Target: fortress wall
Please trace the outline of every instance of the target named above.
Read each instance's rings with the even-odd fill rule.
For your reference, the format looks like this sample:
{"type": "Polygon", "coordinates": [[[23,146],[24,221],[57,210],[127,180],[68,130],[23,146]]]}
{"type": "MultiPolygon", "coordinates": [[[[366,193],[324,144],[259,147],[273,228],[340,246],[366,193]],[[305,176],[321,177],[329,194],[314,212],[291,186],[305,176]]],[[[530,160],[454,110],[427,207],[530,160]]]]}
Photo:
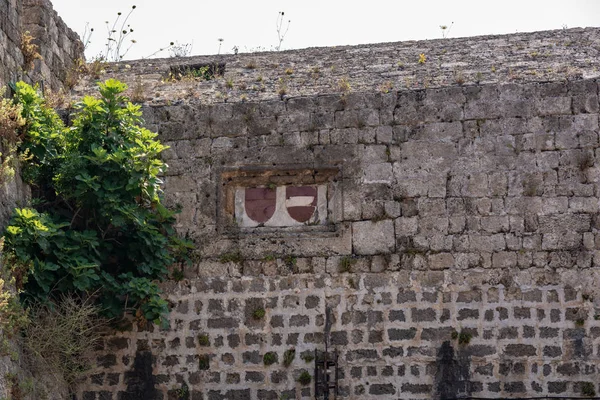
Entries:
{"type": "Polygon", "coordinates": [[[598,165],[599,118],[598,81],[589,79],[540,83],[472,85],[393,92],[353,92],[265,101],[195,105],[179,102],[144,107],[146,122],[171,148],[164,154],[170,168],[165,178],[167,202],[182,207],[177,230],[195,240],[199,250],[197,262],[163,287],[173,306],[170,329],[139,325],[106,339],[98,357],[99,368],[81,388],[80,397],[87,400],[136,398],[247,399],[311,398],[315,386],[296,382],[303,370],[313,375],[313,362],[305,362],[299,355],[325,349],[325,338],[340,355],[340,395],[345,398],[453,398],[460,395],[511,397],[579,394],[599,391],[600,327],[600,277],[598,201],[600,169],[598,165]],[[293,186],[326,187],[326,219],[291,227],[273,226],[273,220],[252,228],[241,210],[250,214],[249,191],[239,200],[246,187],[279,192],[293,186]],[[292,364],[284,366],[284,353],[292,348],[297,352],[292,364]],[[275,351],[278,362],[265,367],[264,354],[275,351]]]}
{"type": "Polygon", "coordinates": [[[50,0],[1,0],[0,5],[0,86],[20,80],[24,80],[30,83],[41,83],[48,89],[57,91],[64,87],[68,79],[68,71],[73,68],[77,60],[84,60],[83,45],[75,32],[68,28],[53,8],[50,0]],[[34,69],[30,72],[24,66],[24,61],[21,49],[21,36],[28,31],[34,38],[33,42],[37,45],[42,59],[35,61],[34,69]]]}
{"type": "Polygon", "coordinates": [[[21,24],[22,2],[17,0],[1,0],[0,5],[0,85],[4,86],[8,81],[15,80],[17,72],[23,64],[23,59],[20,50],[20,28],[21,24]]]}
{"type": "MultiPolygon", "coordinates": [[[[83,46],[77,35],[67,27],[54,10],[49,0],[0,0],[0,89],[11,82],[23,80],[29,83],[39,83],[43,88],[58,91],[64,88],[67,80],[67,71],[72,68],[77,59],[83,59],[83,46]],[[42,60],[36,60],[33,71],[24,71],[24,59],[21,50],[21,37],[27,30],[33,35],[39,52],[42,56],[42,60]]],[[[23,364],[20,347],[14,342],[2,344],[3,350],[0,356],[0,397],[18,396],[16,386],[20,384],[26,387],[31,375],[23,364]]],[[[29,187],[22,182],[19,168],[15,167],[15,177],[0,183],[0,231],[4,228],[13,213],[14,208],[25,204],[30,196],[29,187]]],[[[43,392],[47,399],[63,399],[68,397],[67,389],[53,377],[36,377],[44,380],[31,391],[22,395],[37,399],[43,392]]],[[[0,154],[7,155],[6,143],[0,143],[0,154]]],[[[0,339],[6,339],[0,331],[0,339]]],[[[10,290],[7,283],[4,290],[10,290]]]]}

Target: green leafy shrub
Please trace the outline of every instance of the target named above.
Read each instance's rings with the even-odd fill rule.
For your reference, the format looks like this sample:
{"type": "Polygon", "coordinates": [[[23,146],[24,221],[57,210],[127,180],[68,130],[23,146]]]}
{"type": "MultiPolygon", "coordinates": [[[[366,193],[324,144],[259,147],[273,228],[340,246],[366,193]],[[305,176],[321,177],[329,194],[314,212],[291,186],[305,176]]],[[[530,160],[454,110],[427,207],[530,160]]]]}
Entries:
{"type": "Polygon", "coordinates": [[[166,148],[155,139],[157,135],[142,127],[140,107],[131,103],[121,93],[128,87],[115,80],[109,80],[100,85],[100,98],[86,97],[78,105],[72,126],[66,127],[55,111],[48,107],[34,88],[22,82],[16,84],[15,102],[22,107],[22,114],[26,121],[25,135],[19,149],[28,159],[23,172],[24,179],[31,185],[35,208],[16,209],[5,234],[5,254],[11,265],[18,289],[23,289],[23,300],[44,302],[65,294],[74,294],[83,299],[92,298],[108,317],[117,317],[132,311],[142,324],[147,320],[166,324],[167,302],[161,297],[158,282],[168,277],[168,266],[188,259],[190,243],[177,237],[173,227],[175,212],[167,209],[162,203],[161,178],[167,166],[158,156],[166,148]]]}

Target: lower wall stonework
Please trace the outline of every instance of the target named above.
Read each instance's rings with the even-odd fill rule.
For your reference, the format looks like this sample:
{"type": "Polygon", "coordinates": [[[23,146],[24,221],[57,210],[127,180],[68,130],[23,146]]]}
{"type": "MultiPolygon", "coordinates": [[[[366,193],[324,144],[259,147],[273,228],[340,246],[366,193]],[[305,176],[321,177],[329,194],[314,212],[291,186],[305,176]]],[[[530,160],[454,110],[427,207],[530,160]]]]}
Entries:
{"type": "Polygon", "coordinates": [[[324,349],[326,306],[331,308],[332,321],[329,347],[340,352],[340,397],[355,399],[374,398],[448,398],[469,394],[479,397],[519,397],[589,393],[592,387],[598,392],[600,349],[600,321],[596,320],[599,310],[595,305],[600,279],[600,268],[561,270],[542,269],[514,270],[479,269],[464,271],[397,271],[370,272],[381,260],[374,256],[371,260],[360,259],[349,273],[337,273],[339,256],[332,261],[322,258],[292,260],[295,264],[313,272],[278,276],[240,276],[241,266],[232,262],[223,264],[225,273],[214,272],[213,276],[166,283],[165,290],[174,307],[170,315],[171,327],[167,332],[152,326],[116,334],[106,339],[98,354],[98,370],[81,386],[78,398],[86,400],[131,399],[289,399],[314,397],[314,381],[304,386],[296,381],[302,370],[314,374],[314,362],[306,362],[300,355],[324,349]],[[268,351],[277,353],[277,363],[265,367],[263,357],[268,351]],[[284,352],[295,348],[295,360],[287,367],[283,364],[284,352]]]}

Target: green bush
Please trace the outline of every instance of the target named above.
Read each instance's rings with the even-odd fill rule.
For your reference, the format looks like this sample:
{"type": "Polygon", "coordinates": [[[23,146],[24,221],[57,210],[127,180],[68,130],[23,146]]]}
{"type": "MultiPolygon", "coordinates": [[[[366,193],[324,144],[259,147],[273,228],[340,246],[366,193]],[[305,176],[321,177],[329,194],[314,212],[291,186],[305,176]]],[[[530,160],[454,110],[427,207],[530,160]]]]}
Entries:
{"type": "Polygon", "coordinates": [[[33,87],[21,82],[16,84],[15,102],[22,107],[22,114],[26,121],[24,138],[18,149],[27,161],[22,175],[32,188],[34,208],[17,209],[5,232],[5,254],[13,267],[13,274],[18,270],[16,282],[23,290],[23,300],[44,302],[65,294],[73,294],[84,299],[93,299],[108,317],[117,317],[131,311],[143,321],[147,320],[166,324],[167,303],[160,295],[158,282],[168,277],[167,267],[187,259],[190,243],[177,237],[173,227],[175,213],[162,204],[161,177],[167,166],[159,157],[165,146],[155,139],[157,135],[142,127],[140,108],[121,95],[128,86],[115,80],[109,80],[100,85],[100,98],[86,97],[77,107],[72,126],[66,127],[55,111],[46,105],[43,99],[33,87]]]}

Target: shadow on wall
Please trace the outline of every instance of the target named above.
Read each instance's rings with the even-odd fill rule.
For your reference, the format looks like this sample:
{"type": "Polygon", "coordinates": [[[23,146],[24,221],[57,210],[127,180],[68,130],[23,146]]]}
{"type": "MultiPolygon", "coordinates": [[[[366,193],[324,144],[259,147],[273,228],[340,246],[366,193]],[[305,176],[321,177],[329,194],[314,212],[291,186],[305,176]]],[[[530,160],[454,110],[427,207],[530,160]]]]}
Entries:
{"type": "Polygon", "coordinates": [[[455,352],[453,347],[449,341],[445,341],[439,349],[437,355],[437,367],[435,377],[435,381],[436,399],[444,400],[449,399],[455,399],[461,396],[469,396],[471,393],[469,378],[470,362],[470,356],[460,349],[455,358],[455,352]]]}
{"type": "Polygon", "coordinates": [[[136,354],[132,370],[126,374],[127,389],[121,398],[125,400],[147,400],[157,398],[157,393],[155,389],[155,378],[152,373],[152,353],[149,351],[139,351],[136,354]]]}

